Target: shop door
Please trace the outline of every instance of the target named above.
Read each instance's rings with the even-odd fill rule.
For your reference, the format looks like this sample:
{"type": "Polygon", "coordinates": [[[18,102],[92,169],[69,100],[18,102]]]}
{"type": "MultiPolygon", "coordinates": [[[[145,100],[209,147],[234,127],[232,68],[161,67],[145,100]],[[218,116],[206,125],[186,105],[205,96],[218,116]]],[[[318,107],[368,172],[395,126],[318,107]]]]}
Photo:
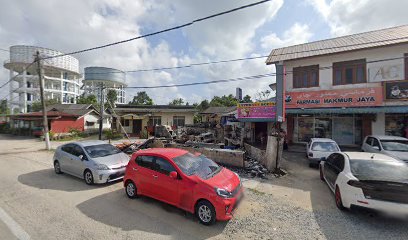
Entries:
{"type": "Polygon", "coordinates": [[[132,134],[133,133],[139,135],[140,135],[142,128],[142,120],[138,119],[139,120],[133,120],[132,134]]]}
{"type": "Polygon", "coordinates": [[[340,118],[333,118],[333,133],[332,131],[333,139],[340,145],[349,145],[354,144],[354,136],[353,131],[354,127],[353,122],[353,117],[342,117],[340,118]]]}

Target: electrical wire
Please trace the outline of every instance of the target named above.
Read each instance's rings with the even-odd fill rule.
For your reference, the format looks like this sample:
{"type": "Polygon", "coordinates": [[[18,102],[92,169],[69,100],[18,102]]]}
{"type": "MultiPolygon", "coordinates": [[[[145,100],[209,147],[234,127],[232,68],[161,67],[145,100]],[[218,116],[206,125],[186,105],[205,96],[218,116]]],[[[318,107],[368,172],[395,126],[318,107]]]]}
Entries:
{"type": "MultiPolygon", "coordinates": [[[[269,57],[269,55],[261,55],[263,56],[249,57],[232,59],[206,62],[196,63],[185,65],[173,67],[162,67],[146,69],[129,70],[123,71],[120,70],[116,71],[95,72],[89,73],[93,75],[95,74],[118,73],[131,73],[144,72],[157,71],[170,70],[186,68],[191,68],[191,67],[207,65],[225,63],[243,61],[251,60],[255,60],[269,57]]],[[[362,43],[350,44],[341,46],[337,46],[320,48],[305,50],[291,52],[287,53],[282,53],[272,55],[274,56],[279,56],[283,55],[303,53],[319,51],[326,50],[330,50],[340,48],[352,47],[357,46],[371,44],[386,42],[408,39],[408,36],[406,37],[397,38],[391,39],[374,41],[362,43]]],[[[84,73],[81,74],[84,75],[84,73]]]]}
{"type": "Polygon", "coordinates": [[[89,48],[85,49],[57,55],[44,58],[42,59],[46,59],[60,57],[64,56],[77,54],[85,52],[91,51],[108,47],[133,41],[135,40],[144,38],[175,30],[187,27],[199,22],[200,22],[227,14],[244,9],[252,7],[271,1],[272,0],[263,0],[261,1],[245,5],[225,11],[210,15],[210,16],[205,17],[196,19],[190,22],[186,23],[173,27],[158,31],[146,34],[131,38],[107,44],[89,48]]]}

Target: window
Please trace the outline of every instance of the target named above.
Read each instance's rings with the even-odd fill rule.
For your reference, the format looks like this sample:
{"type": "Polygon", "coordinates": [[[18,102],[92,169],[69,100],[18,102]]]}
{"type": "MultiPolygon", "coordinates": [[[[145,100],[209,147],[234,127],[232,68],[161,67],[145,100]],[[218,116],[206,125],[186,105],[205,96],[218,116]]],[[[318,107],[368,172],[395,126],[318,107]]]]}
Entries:
{"type": "Polygon", "coordinates": [[[63,74],[63,79],[68,79],[68,74],[69,73],[65,72],[63,74]]]}
{"type": "Polygon", "coordinates": [[[174,116],[173,119],[173,125],[177,127],[183,127],[185,124],[185,116],[174,116]]]}
{"type": "Polygon", "coordinates": [[[86,121],[86,125],[87,127],[91,127],[95,125],[95,122],[86,121]]]}
{"type": "Polygon", "coordinates": [[[31,101],[32,100],[31,96],[33,96],[29,93],[27,93],[27,101],[31,101]]]}
{"type": "Polygon", "coordinates": [[[68,144],[66,145],[65,145],[61,147],[62,151],[72,154],[73,154],[73,149],[74,145],[72,144],[68,144]]]}
{"type": "Polygon", "coordinates": [[[154,157],[152,156],[138,156],[136,160],[136,162],[139,166],[150,169],[153,169],[153,165],[154,157]]]}
{"type": "Polygon", "coordinates": [[[379,141],[375,138],[373,138],[372,141],[372,145],[374,148],[377,147],[379,151],[381,149],[380,146],[380,145],[379,141]]]}
{"type": "Polygon", "coordinates": [[[366,78],[366,62],[365,58],[360,60],[356,60],[352,61],[342,62],[333,63],[333,85],[340,85],[353,84],[364,83],[367,81],[366,78]]]}
{"type": "Polygon", "coordinates": [[[339,172],[343,171],[344,167],[344,157],[340,154],[334,154],[333,165],[339,172]]]}
{"type": "Polygon", "coordinates": [[[85,149],[87,153],[88,153],[90,157],[95,158],[104,157],[117,154],[121,152],[121,150],[110,144],[98,144],[100,145],[96,145],[86,146],[85,149]]]}
{"type": "Polygon", "coordinates": [[[27,82],[26,85],[27,83],[27,88],[31,88],[31,82],[27,81],[27,82]]]}
{"type": "Polygon", "coordinates": [[[339,150],[336,143],[332,142],[314,142],[312,146],[312,151],[330,152],[332,152],[339,151],[339,150]]]}
{"type": "Polygon", "coordinates": [[[319,65],[311,65],[313,66],[299,67],[293,68],[293,87],[296,88],[301,88],[318,87],[319,85],[319,65]]]}
{"type": "Polygon", "coordinates": [[[72,154],[76,156],[81,156],[79,155],[85,156],[83,149],[79,146],[78,145],[74,145],[73,149],[72,154]]]}
{"type": "Polygon", "coordinates": [[[405,59],[404,57],[405,67],[405,79],[408,79],[408,53],[405,53],[404,55],[405,59]]]}
{"type": "Polygon", "coordinates": [[[149,117],[149,120],[148,125],[151,126],[161,125],[161,116],[151,116],[153,117],[149,117]]]}
{"type": "Polygon", "coordinates": [[[130,125],[130,120],[128,119],[121,118],[121,125],[124,127],[129,127],[130,125]]]}
{"type": "Polygon", "coordinates": [[[64,91],[68,91],[68,82],[63,82],[63,89],[64,91]]]}
{"type": "Polygon", "coordinates": [[[169,175],[171,171],[176,171],[174,167],[166,160],[158,157],[156,157],[155,160],[155,166],[154,170],[166,175],[169,175]]]}

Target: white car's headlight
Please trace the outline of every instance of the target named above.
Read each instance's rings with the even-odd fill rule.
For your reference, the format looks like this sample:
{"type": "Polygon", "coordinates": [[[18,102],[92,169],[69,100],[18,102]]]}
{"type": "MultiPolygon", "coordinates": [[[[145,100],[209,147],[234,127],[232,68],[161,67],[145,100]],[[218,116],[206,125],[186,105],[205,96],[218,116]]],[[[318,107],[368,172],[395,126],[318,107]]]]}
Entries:
{"type": "Polygon", "coordinates": [[[218,196],[225,198],[230,198],[232,197],[232,193],[231,193],[224,189],[220,188],[215,188],[215,190],[218,196]]]}
{"type": "Polygon", "coordinates": [[[103,164],[97,164],[96,167],[97,170],[110,170],[110,169],[107,165],[103,164]]]}

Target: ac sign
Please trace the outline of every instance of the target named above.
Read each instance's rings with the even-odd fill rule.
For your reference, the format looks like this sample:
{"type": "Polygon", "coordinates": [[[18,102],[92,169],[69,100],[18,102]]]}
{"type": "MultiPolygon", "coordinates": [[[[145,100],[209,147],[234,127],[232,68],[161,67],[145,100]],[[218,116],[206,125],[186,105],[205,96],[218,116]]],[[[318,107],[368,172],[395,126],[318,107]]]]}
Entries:
{"type": "Polygon", "coordinates": [[[378,82],[392,80],[401,80],[403,75],[402,69],[402,65],[388,65],[390,66],[371,67],[369,70],[369,81],[372,82],[378,82]]]}

